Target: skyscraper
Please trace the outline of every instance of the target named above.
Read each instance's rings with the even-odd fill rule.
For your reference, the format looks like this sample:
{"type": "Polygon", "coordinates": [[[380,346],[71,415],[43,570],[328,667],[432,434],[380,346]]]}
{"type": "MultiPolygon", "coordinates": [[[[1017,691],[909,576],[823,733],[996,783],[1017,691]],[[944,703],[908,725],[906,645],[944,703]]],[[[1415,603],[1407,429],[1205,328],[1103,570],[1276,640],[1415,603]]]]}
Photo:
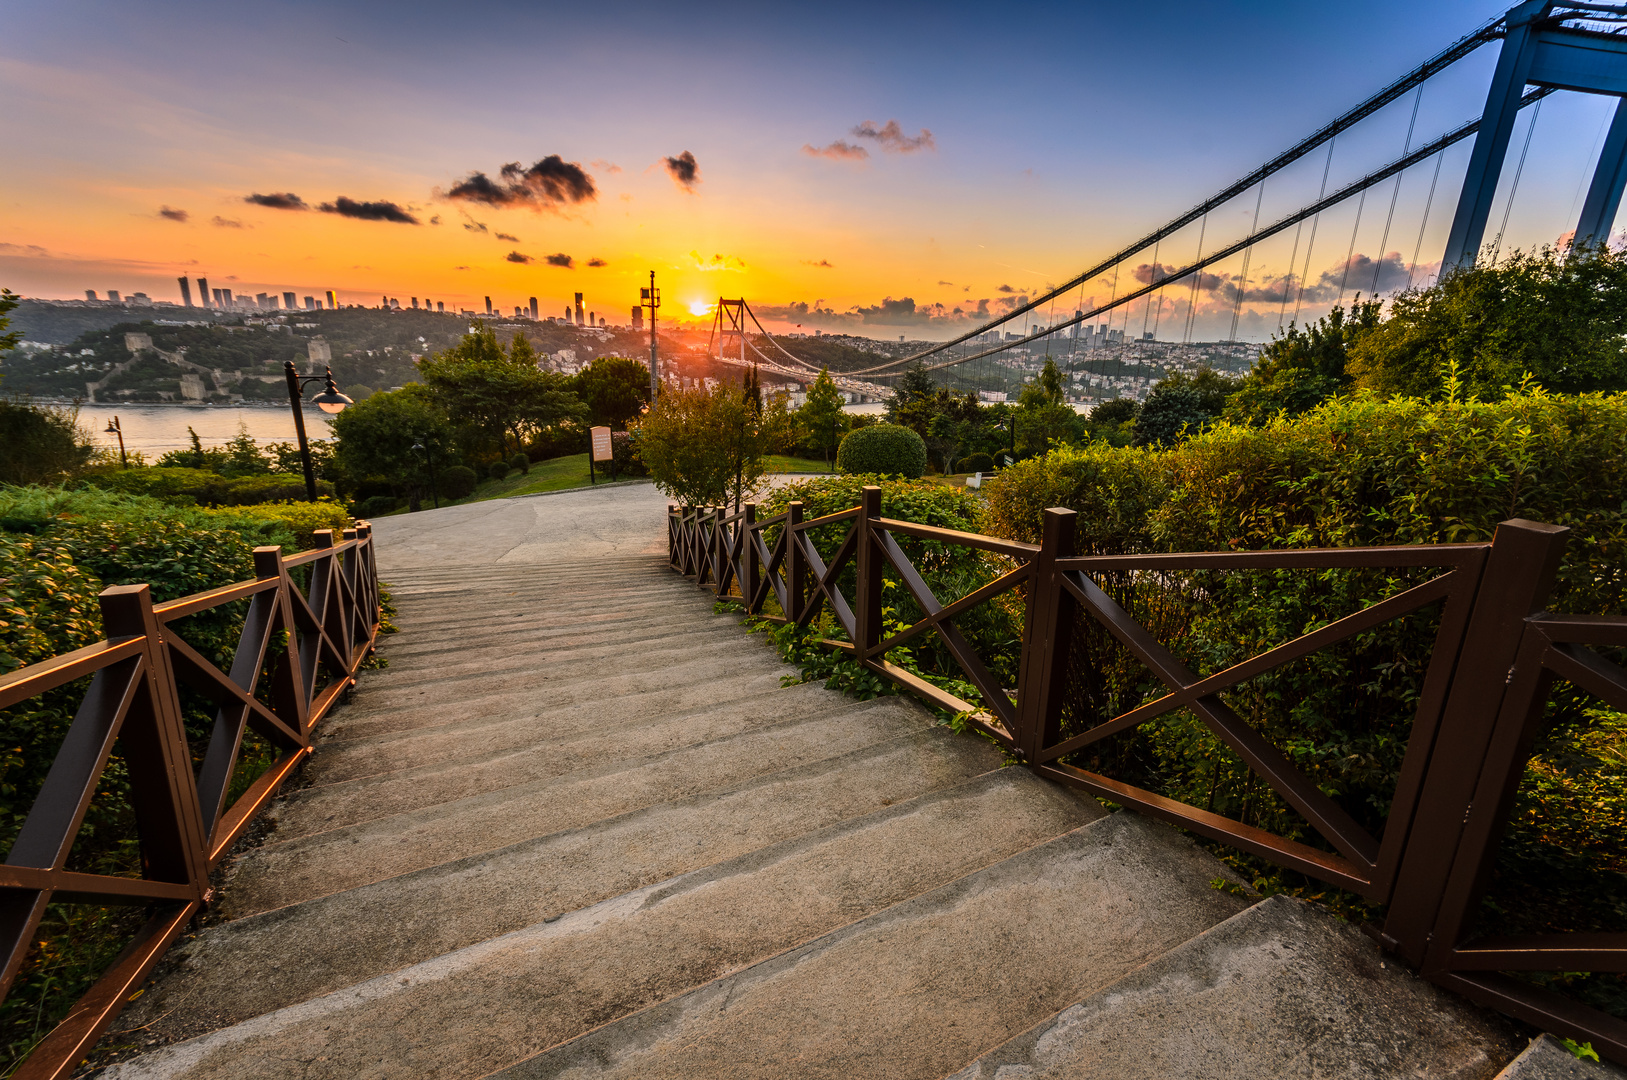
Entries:
{"type": "Polygon", "coordinates": [[[303,297],[304,309],[308,311],[313,310],[317,310],[317,303],[314,297],[310,296],[303,297]]]}
{"type": "MultiPolygon", "coordinates": [[[[201,306],[205,308],[210,308],[211,292],[206,278],[200,276],[198,279],[199,301],[201,306]]],[[[218,297],[214,306],[218,307],[218,297]]]]}
{"type": "Polygon", "coordinates": [[[572,321],[572,309],[568,304],[565,308],[564,316],[564,320],[567,324],[572,321]]]}
{"type": "Polygon", "coordinates": [[[328,310],[337,310],[336,297],[333,289],[326,291],[326,301],[328,310]]]}
{"type": "Polygon", "coordinates": [[[183,300],[183,305],[189,308],[193,306],[191,297],[190,286],[190,282],[186,276],[180,276],[178,280],[183,300]]]}
{"type": "Polygon", "coordinates": [[[95,290],[86,290],[86,297],[87,301],[97,301],[97,296],[95,290]]]}
{"type": "Polygon", "coordinates": [[[285,310],[296,310],[296,294],[292,291],[287,291],[282,294],[283,298],[283,305],[285,310]]]}
{"type": "Polygon", "coordinates": [[[119,292],[116,290],[107,290],[107,299],[111,302],[120,302],[121,298],[119,292]]]}
{"type": "Polygon", "coordinates": [[[491,298],[487,295],[484,299],[485,303],[485,312],[488,316],[493,314],[493,308],[491,298]]]}
{"type": "Polygon", "coordinates": [[[418,297],[414,296],[410,298],[411,309],[416,310],[419,308],[419,302],[418,297]]]}
{"type": "Polygon", "coordinates": [[[583,293],[577,292],[574,296],[575,303],[574,320],[577,326],[582,326],[584,317],[583,308],[583,293]]]}
{"type": "Polygon", "coordinates": [[[530,317],[534,320],[538,319],[539,313],[538,299],[534,296],[529,298],[529,311],[530,317]]]}
{"type": "Polygon", "coordinates": [[[228,309],[234,307],[234,300],[231,288],[225,288],[220,291],[223,302],[223,306],[228,309]]]}
{"type": "Polygon", "coordinates": [[[630,316],[632,329],[636,331],[641,331],[643,327],[643,307],[640,305],[636,305],[631,308],[631,312],[630,316]]]}
{"type": "Polygon", "coordinates": [[[439,302],[439,300],[436,304],[436,311],[439,313],[444,313],[444,302],[439,302]]]}

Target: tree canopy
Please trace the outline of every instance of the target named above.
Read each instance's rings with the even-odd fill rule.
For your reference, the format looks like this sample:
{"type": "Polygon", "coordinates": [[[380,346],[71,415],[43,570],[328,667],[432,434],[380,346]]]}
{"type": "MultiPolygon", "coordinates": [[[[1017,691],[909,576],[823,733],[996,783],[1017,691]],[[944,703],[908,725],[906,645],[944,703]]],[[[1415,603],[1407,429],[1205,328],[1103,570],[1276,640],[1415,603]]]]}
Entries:
{"type": "Polygon", "coordinates": [[[649,368],[644,362],[624,357],[598,357],[591,362],[575,376],[575,391],[589,409],[593,422],[619,430],[626,430],[629,421],[640,414],[649,399],[649,368]]]}
{"type": "Polygon", "coordinates": [[[589,410],[571,389],[568,377],[536,367],[537,355],[524,335],[516,335],[506,353],[491,329],[482,326],[470,332],[455,346],[421,362],[419,375],[469,443],[485,444],[470,449],[496,450],[501,457],[520,449],[530,435],[567,420],[586,420],[589,410]]]}

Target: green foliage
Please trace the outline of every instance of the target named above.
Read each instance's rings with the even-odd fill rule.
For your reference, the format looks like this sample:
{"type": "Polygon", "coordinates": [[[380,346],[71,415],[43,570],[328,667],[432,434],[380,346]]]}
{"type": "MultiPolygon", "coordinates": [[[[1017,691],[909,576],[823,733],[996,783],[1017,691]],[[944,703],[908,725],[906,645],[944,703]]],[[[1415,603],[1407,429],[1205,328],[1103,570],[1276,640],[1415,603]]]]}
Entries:
{"type": "Polygon", "coordinates": [[[295,539],[294,548],[306,550],[316,547],[313,533],[319,530],[332,530],[336,544],[343,540],[343,532],[352,526],[353,520],[342,504],[324,499],[313,502],[301,501],[270,502],[236,507],[220,512],[219,517],[223,520],[229,519],[264,522],[273,527],[283,529],[295,539]]]}
{"type": "Polygon", "coordinates": [[[963,458],[957,463],[956,470],[962,473],[987,473],[993,471],[994,465],[992,457],[985,453],[976,453],[963,458]]]}
{"type": "Polygon", "coordinates": [[[1485,262],[1451,272],[1430,288],[1409,290],[1394,298],[1388,318],[1349,345],[1349,369],[1357,385],[1380,393],[1441,398],[1449,372],[1455,372],[1467,395],[1487,400],[1499,398],[1530,375],[1536,385],[1557,393],[1627,390],[1627,255],[1603,245],[1564,253],[1548,248],[1509,255],[1494,263],[1485,262]]]}
{"type": "Polygon", "coordinates": [[[457,459],[449,449],[457,440],[454,425],[434,393],[421,384],[411,383],[399,390],[378,393],[345,409],[333,419],[334,460],[352,491],[370,478],[378,478],[388,489],[417,498],[428,491],[432,469],[444,478],[457,459]]]}
{"type": "Polygon", "coordinates": [[[502,480],[507,476],[510,470],[508,464],[502,461],[498,461],[491,464],[487,470],[487,475],[494,480],[502,480]]]}
{"type": "Polygon", "coordinates": [[[828,368],[822,368],[816,380],[809,386],[805,403],[797,410],[796,420],[803,434],[803,443],[809,450],[825,459],[828,465],[834,452],[848,428],[847,417],[843,410],[843,400],[828,372],[828,368]]]}
{"type": "Polygon", "coordinates": [[[648,471],[644,464],[640,452],[640,431],[636,428],[631,432],[612,432],[612,464],[617,478],[627,478],[647,475],[648,471]]]}
{"type": "Polygon", "coordinates": [[[361,500],[357,505],[357,516],[366,519],[382,515],[400,508],[401,500],[393,496],[385,495],[377,495],[361,500]]]}
{"type": "Polygon", "coordinates": [[[639,454],[659,489],[686,506],[720,505],[732,501],[737,505],[756,489],[764,473],[763,459],[774,436],[741,389],[719,384],[715,389],[664,389],[657,404],[639,425],[639,454]]]}
{"type": "Polygon", "coordinates": [[[62,408],[36,405],[22,400],[0,401],[0,484],[58,483],[75,476],[96,458],[96,450],[92,442],[79,426],[77,408],[62,408]]]}
{"type": "Polygon", "coordinates": [[[648,364],[625,357],[600,357],[593,360],[574,377],[574,391],[588,407],[593,423],[624,430],[632,419],[638,416],[648,402],[650,381],[648,364]]]}
{"type": "Polygon", "coordinates": [[[1346,369],[1352,345],[1381,322],[1382,302],[1356,300],[1349,311],[1338,305],[1326,316],[1302,329],[1293,324],[1264,347],[1255,365],[1226,404],[1223,415],[1228,419],[1261,425],[1279,413],[1299,415],[1350,387],[1352,380],[1346,369]]]}
{"type": "Polygon", "coordinates": [[[474,492],[478,484],[478,477],[474,470],[466,466],[458,465],[440,471],[437,478],[439,493],[444,497],[459,499],[466,497],[474,492]]]}
{"type": "Polygon", "coordinates": [[[537,369],[535,352],[524,335],[516,335],[506,353],[491,329],[484,327],[469,332],[457,346],[422,361],[418,371],[430,398],[446,411],[466,451],[482,454],[494,451],[505,455],[520,448],[540,430],[566,421],[585,421],[588,411],[563,375],[537,369]]]}
{"type": "Polygon", "coordinates": [[[19,298],[7,288],[0,288],[0,353],[15,348],[22,339],[22,332],[18,330],[8,330],[11,320],[8,314],[18,306],[19,298]]]}
{"type": "MultiPolygon", "coordinates": [[[[107,465],[83,476],[84,483],[111,491],[211,506],[243,506],[261,503],[299,500],[305,498],[306,491],[302,475],[284,473],[253,475],[232,479],[214,472],[182,467],[134,467],[126,469],[107,465]]],[[[336,488],[331,481],[318,481],[318,496],[333,496],[336,488]]]]}
{"type": "Polygon", "coordinates": [[[513,456],[508,463],[510,471],[525,474],[529,474],[530,464],[529,458],[522,452],[513,456]]]}
{"type": "Polygon", "coordinates": [[[1175,443],[1204,429],[1224,412],[1227,398],[1238,389],[1239,383],[1204,366],[1193,376],[1177,371],[1154,385],[1135,420],[1135,444],[1143,446],[1175,443]]]}
{"type": "Polygon", "coordinates": [[[925,443],[920,435],[908,428],[895,424],[882,424],[850,432],[840,443],[836,463],[839,471],[847,475],[857,474],[897,476],[916,480],[923,475],[927,464],[925,443]]]}

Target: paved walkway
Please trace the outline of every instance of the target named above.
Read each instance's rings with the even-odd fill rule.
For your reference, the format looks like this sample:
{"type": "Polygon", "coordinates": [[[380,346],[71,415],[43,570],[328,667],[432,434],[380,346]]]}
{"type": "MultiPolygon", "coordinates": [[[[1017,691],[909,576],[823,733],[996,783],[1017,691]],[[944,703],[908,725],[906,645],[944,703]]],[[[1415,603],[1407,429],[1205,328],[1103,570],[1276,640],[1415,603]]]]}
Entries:
{"type": "Polygon", "coordinates": [[[815,684],[782,685],[790,669],[664,563],[664,498],[648,485],[472,504],[376,522],[380,568],[398,603],[400,632],[381,647],[390,667],[366,675],[354,702],[333,717],[296,790],[277,802],[267,840],[232,864],[216,921],[178,949],[118,1025],[146,1051],[107,1073],[118,1078],[596,1077],[769,1078],[1107,1077],[1436,1076],[1490,1080],[1516,1050],[1502,1024],[1385,965],[1356,930],[1293,900],[1256,903],[1210,886],[1226,869],[1173,831],[1102,807],[1008,767],[986,741],[952,734],[909,699],[856,702],[815,684]]]}

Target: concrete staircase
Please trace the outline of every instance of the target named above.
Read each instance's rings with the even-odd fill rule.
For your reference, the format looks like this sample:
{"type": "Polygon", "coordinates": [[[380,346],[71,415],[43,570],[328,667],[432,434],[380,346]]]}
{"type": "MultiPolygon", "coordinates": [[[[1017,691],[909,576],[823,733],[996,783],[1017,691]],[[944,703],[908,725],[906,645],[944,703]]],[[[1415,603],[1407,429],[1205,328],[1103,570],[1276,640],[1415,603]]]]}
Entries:
{"type": "Polygon", "coordinates": [[[389,669],[366,675],[355,702],[336,715],[296,790],[278,803],[270,835],[233,864],[214,921],[177,950],[105,1044],[125,1049],[105,1077],[805,1077],[878,1078],[1435,1076],[1492,1079],[1522,1048],[1506,1024],[1400,971],[1350,927],[1296,900],[1252,901],[1225,886],[1226,868],[1173,831],[1038,781],[977,738],[954,735],[906,698],[856,702],[816,685],[781,686],[788,667],[655,557],[621,556],[586,563],[412,570],[390,574],[403,632],[384,646],[389,669]]]}

